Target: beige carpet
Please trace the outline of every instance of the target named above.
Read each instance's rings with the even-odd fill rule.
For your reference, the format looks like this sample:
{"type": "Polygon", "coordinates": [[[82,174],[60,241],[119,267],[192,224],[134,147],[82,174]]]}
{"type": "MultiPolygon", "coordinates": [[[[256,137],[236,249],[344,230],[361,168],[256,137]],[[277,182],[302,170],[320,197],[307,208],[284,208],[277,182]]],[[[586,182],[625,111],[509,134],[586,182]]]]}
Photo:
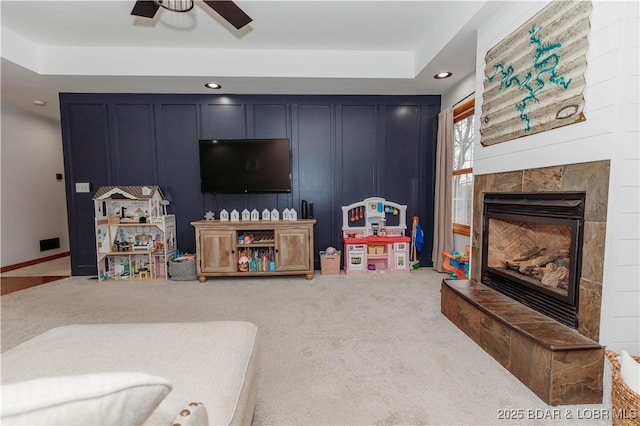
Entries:
{"type": "Polygon", "coordinates": [[[440,314],[440,283],[444,275],[423,268],[404,275],[323,276],[318,273],[312,281],[297,277],[258,279],[210,279],[207,283],[170,281],[149,283],[126,282],[102,284],[84,277],[74,277],[2,296],[2,352],[50,328],[65,324],[82,323],[194,321],[224,319],[249,320],[259,326],[258,397],[254,424],[286,425],[409,424],[610,424],[605,420],[588,420],[604,406],[577,406],[549,407],[440,314]],[[518,417],[522,420],[506,420],[499,417],[506,411],[518,417]],[[559,415],[559,420],[542,419],[544,413],[559,415]]]}

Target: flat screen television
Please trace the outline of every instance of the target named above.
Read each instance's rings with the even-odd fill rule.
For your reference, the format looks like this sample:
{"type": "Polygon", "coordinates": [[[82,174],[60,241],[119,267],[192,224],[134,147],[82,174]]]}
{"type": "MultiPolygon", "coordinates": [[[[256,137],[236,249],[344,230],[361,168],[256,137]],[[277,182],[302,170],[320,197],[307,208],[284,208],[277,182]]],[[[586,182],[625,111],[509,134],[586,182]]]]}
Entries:
{"type": "Polygon", "coordinates": [[[286,138],[274,138],[270,139],[211,139],[199,141],[199,150],[201,185],[201,192],[206,193],[286,193],[291,192],[291,157],[290,140],[286,138]]]}

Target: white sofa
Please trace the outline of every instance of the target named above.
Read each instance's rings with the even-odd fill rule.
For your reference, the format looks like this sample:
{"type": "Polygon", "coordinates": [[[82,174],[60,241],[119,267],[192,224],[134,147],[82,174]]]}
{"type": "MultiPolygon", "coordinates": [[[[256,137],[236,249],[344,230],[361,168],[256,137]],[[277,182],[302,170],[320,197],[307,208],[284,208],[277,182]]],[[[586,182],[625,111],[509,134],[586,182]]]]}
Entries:
{"type": "Polygon", "coordinates": [[[51,424],[86,424],[91,421],[106,424],[144,423],[149,425],[198,424],[205,422],[212,425],[251,424],[255,405],[256,325],[247,322],[235,321],[215,321],[211,322],[73,325],[54,328],[0,355],[2,371],[2,425],[40,422],[51,424]],[[73,417],[80,413],[90,417],[73,417]]]}

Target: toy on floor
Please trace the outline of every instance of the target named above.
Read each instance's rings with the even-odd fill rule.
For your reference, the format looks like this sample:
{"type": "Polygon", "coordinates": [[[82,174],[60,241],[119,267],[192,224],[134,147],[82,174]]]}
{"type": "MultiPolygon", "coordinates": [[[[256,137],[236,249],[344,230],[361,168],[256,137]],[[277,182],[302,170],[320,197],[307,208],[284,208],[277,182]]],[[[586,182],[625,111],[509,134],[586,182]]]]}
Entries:
{"type": "Polygon", "coordinates": [[[448,272],[448,273],[451,278],[464,279],[469,279],[469,258],[468,253],[462,255],[458,252],[454,250],[450,252],[441,252],[444,259],[443,264],[443,269],[448,272]]]}

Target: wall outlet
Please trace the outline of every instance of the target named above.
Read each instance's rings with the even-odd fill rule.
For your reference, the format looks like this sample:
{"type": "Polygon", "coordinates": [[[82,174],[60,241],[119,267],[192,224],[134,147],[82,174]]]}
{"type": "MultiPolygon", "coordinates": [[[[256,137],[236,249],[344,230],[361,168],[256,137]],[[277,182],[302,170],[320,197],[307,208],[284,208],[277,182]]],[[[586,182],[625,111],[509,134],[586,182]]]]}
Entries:
{"type": "Polygon", "coordinates": [[[77,193],[87,193],[91,192],[91,183],[75,183],[76,194],[77,193]]]}

